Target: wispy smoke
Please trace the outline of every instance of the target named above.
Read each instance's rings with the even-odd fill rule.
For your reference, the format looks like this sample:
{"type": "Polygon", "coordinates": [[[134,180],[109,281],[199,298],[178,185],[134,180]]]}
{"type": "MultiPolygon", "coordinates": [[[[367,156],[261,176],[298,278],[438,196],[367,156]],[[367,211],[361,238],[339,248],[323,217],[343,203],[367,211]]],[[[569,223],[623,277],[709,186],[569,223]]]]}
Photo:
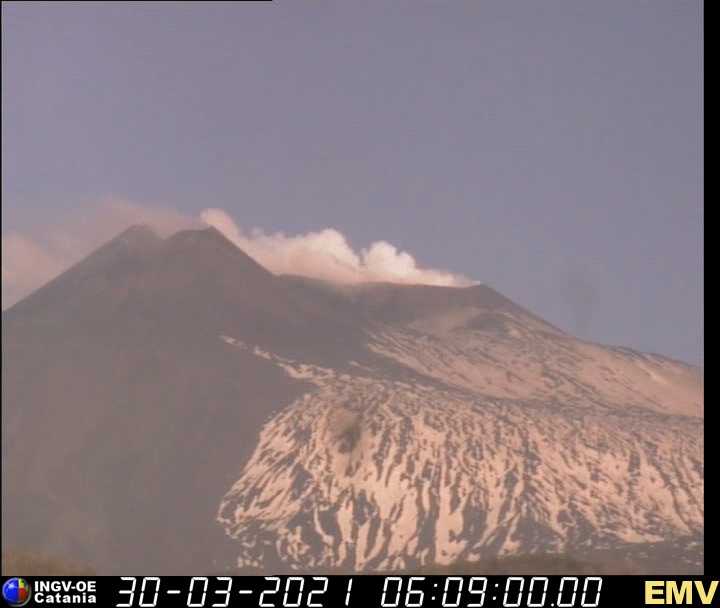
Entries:
{"type": "Polygon", "coordinates": [[[598,293],[589,279],[590,269],[574,268],[567,277],[564,287],[563,293],[569,306],[574,320],[575,332],[580,336],[584,336],[590,330],[596,303],[598,297],[598,293]]]}
{"type": "Polygon", "coordinates": [[[2,236],[2,305],[3,309],[20,299],[64,270],[68,265],[67,261],[56,255],[50,249],[19,234],[12,233],[2,236]]]}
{"type": "Polygon", "coordinates": [[[195,218],[167,208],[139,205],[125,200],[105,200],[96,212],[79,214],[64,221],[62,226],[39,227],[27,232],[11,232],[2,234],[2,309],[7,308],[62,272],[123,230],[132,225],[141,223],[151,226],[163,237],[182,229],[210,225],[218,229],[230,240],[265,267],[276,274],[293,274],[334,281],[353,283],[371,281],[457,286],[472,284],[468,279],[451,273],[419,267],[413,256],[384,241],[376,242],[358,252],[354,251],[343,234],[332,228],[300,235],[290,236],[280,233],[267,234],[257,228],[245,233],[224,210],[208,208],[195,218]]]}
{"type": "Polygon", "coordinates": [[[203,226],[198,219],[190,218],[171,209],[141,205],[120,199],[107,199],[101,202],[97,210],[92,212],[78,212],[65,219],[61,225],[36,226],[27,232],[11,232],[2,234],[2,309],[7,308],[50,280],[131,225],[142,223],[151,226],[160,236],[167,236],[183,228],[203,226]]]}
{"type": "Polygon", "coordinates": [[[468,285],[472,282],[461,276],[438,270],[419,268],[413,256],[384,241],[378,241],[357,253],[352,249],[344,235],[337,230],[330,228],[301,235],[289,236],[282,233],[267,234],[256,228],[246,235],[227,213],[219,209],[207,209],[201,213],[201,219],[218,230],[262,265],[277,274],[293,274],[334,281],[352,283],[374,281],[452,286],[468,285]]]}

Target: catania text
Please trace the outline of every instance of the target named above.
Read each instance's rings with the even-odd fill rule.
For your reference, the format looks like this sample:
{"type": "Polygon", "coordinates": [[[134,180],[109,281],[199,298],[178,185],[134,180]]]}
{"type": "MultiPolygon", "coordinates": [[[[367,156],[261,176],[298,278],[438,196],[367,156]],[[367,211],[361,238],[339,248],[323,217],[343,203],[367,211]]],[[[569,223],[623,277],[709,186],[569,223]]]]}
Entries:
{"type": "Polygon", "coordinates": [[[96,585],[95,581],[81,581],[36,581],[34,588],[33,599],[36,604],[49,605],[72,605],[97,604],[96,593],[96,585]]]}

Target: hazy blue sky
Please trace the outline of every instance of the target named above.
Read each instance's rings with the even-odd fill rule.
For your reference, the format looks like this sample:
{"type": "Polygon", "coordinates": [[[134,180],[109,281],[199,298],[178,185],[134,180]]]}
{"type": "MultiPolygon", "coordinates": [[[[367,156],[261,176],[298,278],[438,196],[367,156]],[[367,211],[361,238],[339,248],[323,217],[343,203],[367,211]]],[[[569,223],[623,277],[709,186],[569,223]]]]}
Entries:
{"type": "Polygon", "coordinates": [[[556,324],[585,337],[662,353],[694,362],[702,361],[701,3],[693,0],[611,1],[306,2],[291,0],[256,4],[2,4],[2,232],[24,230],[40,216],[61,222],[64,215],[108,195],[195,213],[207,207],[223,207],[243,226],[294,233],[335,226],[358,247],[383,238],[413,253],[425,265],[453,270],[483,281],[556,324]]]}

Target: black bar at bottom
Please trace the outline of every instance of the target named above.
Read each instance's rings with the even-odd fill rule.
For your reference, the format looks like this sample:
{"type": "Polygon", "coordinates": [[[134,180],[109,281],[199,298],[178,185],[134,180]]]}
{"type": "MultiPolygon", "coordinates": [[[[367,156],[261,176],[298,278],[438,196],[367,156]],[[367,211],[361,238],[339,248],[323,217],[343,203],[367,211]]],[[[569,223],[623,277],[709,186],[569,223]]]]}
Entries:
{"type": "Polygon", "coordinates": [[[719,604],[718,578],[707,576],[529,576],[387,576],[367,575],[295,576],[276,576],[209,577],[145,576],[123,577],[3,577],[3,599],[8,606],[100,606],[104,608],[155,608],[174,607],[199,608],[536,608],[595,608],[614,607],[627,608],[659,605],[714,606],[719,604]]]}

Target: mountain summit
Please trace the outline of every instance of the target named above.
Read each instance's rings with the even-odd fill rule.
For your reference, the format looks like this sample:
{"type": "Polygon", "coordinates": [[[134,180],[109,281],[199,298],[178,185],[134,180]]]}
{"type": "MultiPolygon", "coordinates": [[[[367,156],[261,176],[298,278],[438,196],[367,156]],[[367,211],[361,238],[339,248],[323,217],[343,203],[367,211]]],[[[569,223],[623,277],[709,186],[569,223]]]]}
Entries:
{"type": "Polygon", "coordinates": [[[104,575],[126,572],[192,573],[241,568],[372,571],[409,568],[520,553],[565,552],[638,556],[663,555],[676,568],[701,571],[703,518],[702,393],[698,369],[658,356],[574,339],[484,284],[463,288],[387,284],[339,285],[270,273],[214,229],[183,231],[163,240],[146,227],[132,227],[2,315],[3,546],[39,549],[89,563],[104,575]],[[154,539],[138,551],[138,539],[154,539]]]}

